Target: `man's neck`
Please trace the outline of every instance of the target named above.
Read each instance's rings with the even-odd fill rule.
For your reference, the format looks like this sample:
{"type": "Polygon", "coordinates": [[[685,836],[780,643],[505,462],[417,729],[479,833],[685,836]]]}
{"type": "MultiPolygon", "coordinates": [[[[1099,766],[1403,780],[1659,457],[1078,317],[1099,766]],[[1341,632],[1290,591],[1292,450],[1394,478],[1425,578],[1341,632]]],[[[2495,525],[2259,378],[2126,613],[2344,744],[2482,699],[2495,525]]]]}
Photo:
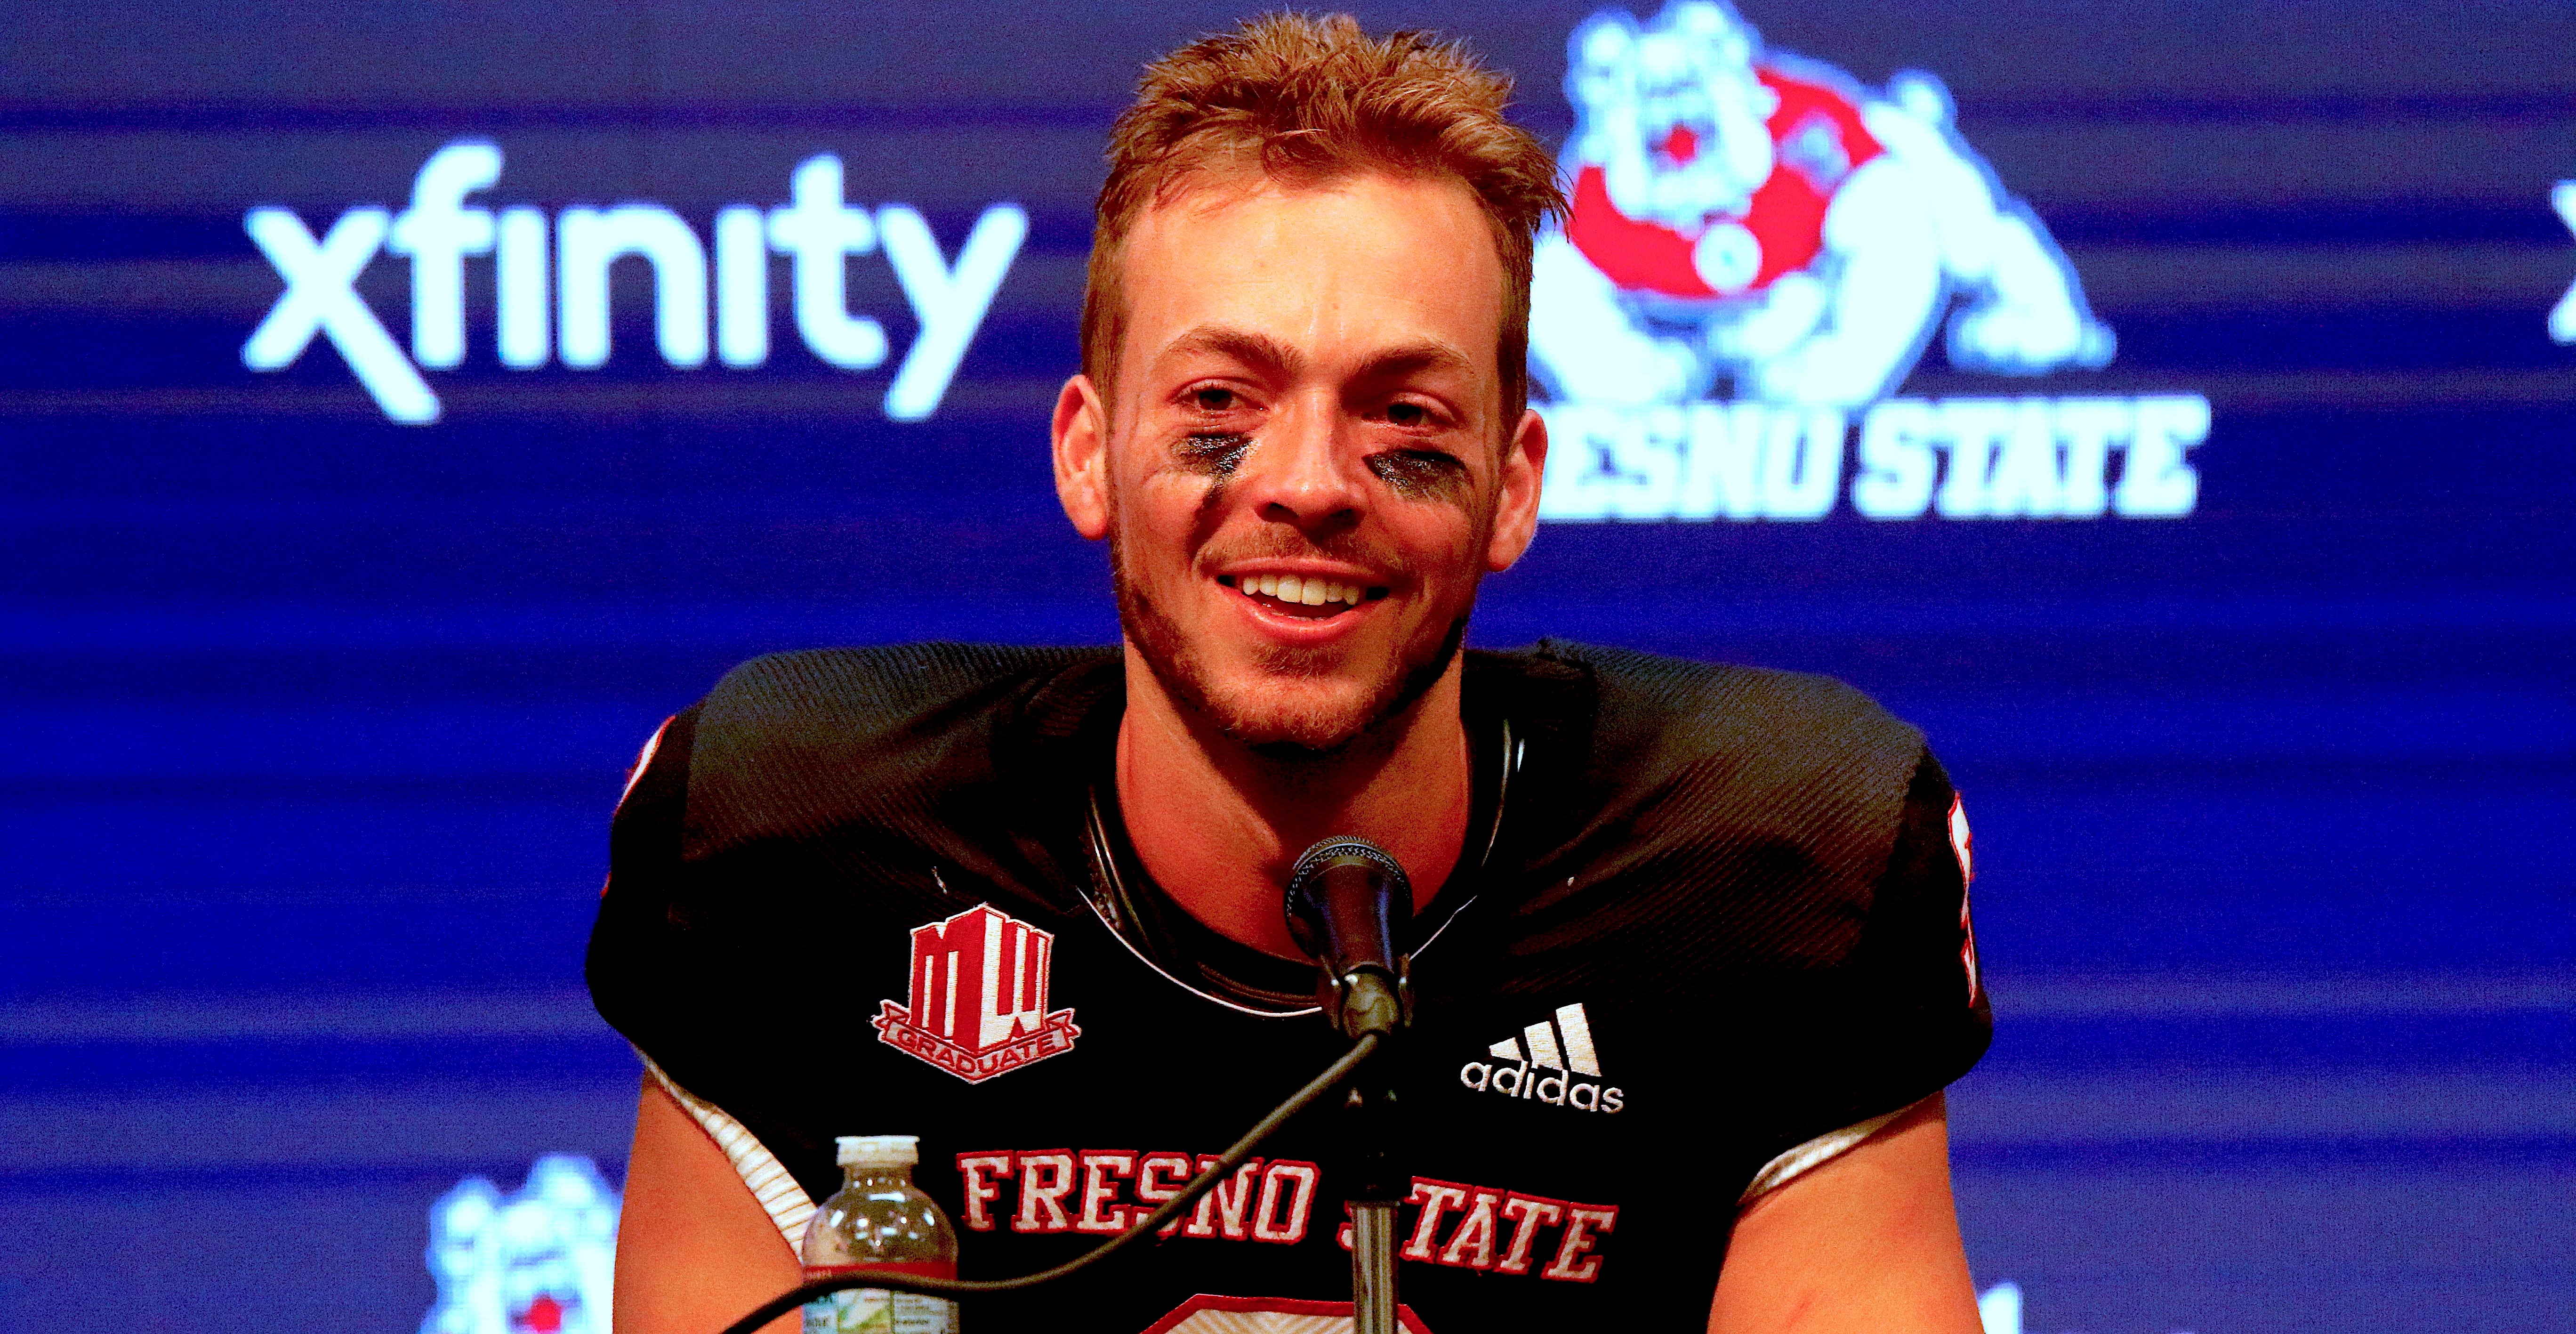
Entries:
{"type": "Polygon", "coordinates": [[[1127,702],[1117,742],[1117,791],[1128,837],[1157,885],[1192,916],[1224,936],[1280,957],[1303,958],[1286,930],[1281,898],[1289,871],[1303,850],[1324,837],[1356,834],[1387,848],[1407,870],[1417,910],[1434,896],[1460,858],[1470,816],[1472,764],[1460,709],[1461,666],[1458,659],[1418,701],[1356,744],[1332,755],[1284,760],[1262,755],[1216,731],[1203,718],[1174,701],[1132,646],[1126,653],[1127,702]]]}

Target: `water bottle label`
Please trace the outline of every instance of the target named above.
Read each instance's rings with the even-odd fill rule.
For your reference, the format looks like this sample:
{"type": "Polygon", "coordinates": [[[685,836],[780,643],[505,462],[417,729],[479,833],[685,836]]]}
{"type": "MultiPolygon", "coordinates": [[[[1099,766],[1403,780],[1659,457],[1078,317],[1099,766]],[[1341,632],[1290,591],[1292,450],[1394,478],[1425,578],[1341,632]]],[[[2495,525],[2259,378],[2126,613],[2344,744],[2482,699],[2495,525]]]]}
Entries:
{"type": "MultiPolygon", "coordinates": [[[[803,1334],[954,1334],[958,1326],[955,1303],[931,1296],[874,1289],[846,1289],[809,1303],[803,1309],[803,1334]]],[[[956,1276],[953,1262],[907,1262],[869,1266],[807,1267],[807,1280],[866,1270],[897,1272],[944,1278],[956,1276]]]]}

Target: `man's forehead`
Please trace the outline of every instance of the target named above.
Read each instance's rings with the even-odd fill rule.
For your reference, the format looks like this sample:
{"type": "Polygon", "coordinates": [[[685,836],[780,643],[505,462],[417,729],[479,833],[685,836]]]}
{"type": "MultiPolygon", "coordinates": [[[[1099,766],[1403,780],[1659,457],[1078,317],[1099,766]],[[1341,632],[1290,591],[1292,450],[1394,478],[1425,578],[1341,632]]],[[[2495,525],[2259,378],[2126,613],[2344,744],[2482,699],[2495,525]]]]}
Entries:
{"type": "Polygon", "coordinates": [[[1139,218],[1121,257],[1132,353],[1157,360],[1176,353],[1221,353],[1275,361],[1324,332],[1365,333],[1366,349],[1350,349],[1374,363],[1402,360],[1414,368],[1478,363],[1461,349],[1485,346],[1499,329],[1503,272],[1492,234],[1472,192],[1456,178],[1357,173],[1326,180],[1295,180],[1238,172],[1209,176],[1163,198],[1139,218]]]}
{"type": "Polygon", "coordinates": [[[1323,206],[1372,194],[1396,192],[1436,208],[1482,218],[1475,194],[1463,179],[1445,173],[1401,171],[1393,168],[1362,165],[1331,172],[1272,172],[1251,164],[1212,164],[1183,171],[1157,192],[1136,216],[1127,239],[1131,247],[1139,237],[1217,224],[1247,208],[1323,206]]]}

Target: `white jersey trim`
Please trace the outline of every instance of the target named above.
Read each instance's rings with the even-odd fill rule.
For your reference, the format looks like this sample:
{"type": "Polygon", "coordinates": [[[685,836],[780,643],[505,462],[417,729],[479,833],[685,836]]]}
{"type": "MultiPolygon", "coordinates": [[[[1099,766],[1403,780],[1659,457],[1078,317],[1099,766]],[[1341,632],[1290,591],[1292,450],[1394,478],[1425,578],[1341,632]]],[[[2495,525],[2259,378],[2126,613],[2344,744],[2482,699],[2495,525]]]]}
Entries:
{"type": "Polygon", "coordinates": [[[683,1089],[649,1058],[643,1058],[647,1074],[712,1138],[779,1231],[792,1254],[800,1253],[804,1232],[816,1206],[795,1179],[751,1132],[722,1110],[683,1089]]]}
{"type": "Polygon", "coordinates": [[[1849,1151],[1903,1116],[1940,1095],[1936,1093],[1918,1102],[1811,1139],[1770,1160],[1752,1179],[1739,1198],[1739,1209],[1757,1198],[1849,1151]]]}

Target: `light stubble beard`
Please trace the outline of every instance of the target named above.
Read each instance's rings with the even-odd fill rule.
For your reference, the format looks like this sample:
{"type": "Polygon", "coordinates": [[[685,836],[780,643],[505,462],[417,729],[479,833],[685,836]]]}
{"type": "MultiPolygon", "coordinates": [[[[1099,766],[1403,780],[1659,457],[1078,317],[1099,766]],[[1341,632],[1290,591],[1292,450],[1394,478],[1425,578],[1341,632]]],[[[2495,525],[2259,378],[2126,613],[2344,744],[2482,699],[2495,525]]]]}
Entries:
{"type": "MultiPolygon", "coordinates": [[[[1309,707],[1298,711],[1280,710],[1275,696],[1256,702],[1210,691],[1204,665],[1170,617],[1127,576],[1123,548],[1113,536],[1110,552],[1113,582],[1123,631],[1169,696],[1224,735],[1268,759],[1283,761],[1319,760],[1342,753],[1405,713],[1438,683],[1461,648],[1471,606],[1453,619],[1436,643],[1418,649],[1411,645],[1385,668],[1354,708],[1309,707]]],[[[1328,675],[1342,656],[1332,649],[1274,646],[1264,651],[1258,666],[1272,676],[1310,679],[1328,675]]]]}

